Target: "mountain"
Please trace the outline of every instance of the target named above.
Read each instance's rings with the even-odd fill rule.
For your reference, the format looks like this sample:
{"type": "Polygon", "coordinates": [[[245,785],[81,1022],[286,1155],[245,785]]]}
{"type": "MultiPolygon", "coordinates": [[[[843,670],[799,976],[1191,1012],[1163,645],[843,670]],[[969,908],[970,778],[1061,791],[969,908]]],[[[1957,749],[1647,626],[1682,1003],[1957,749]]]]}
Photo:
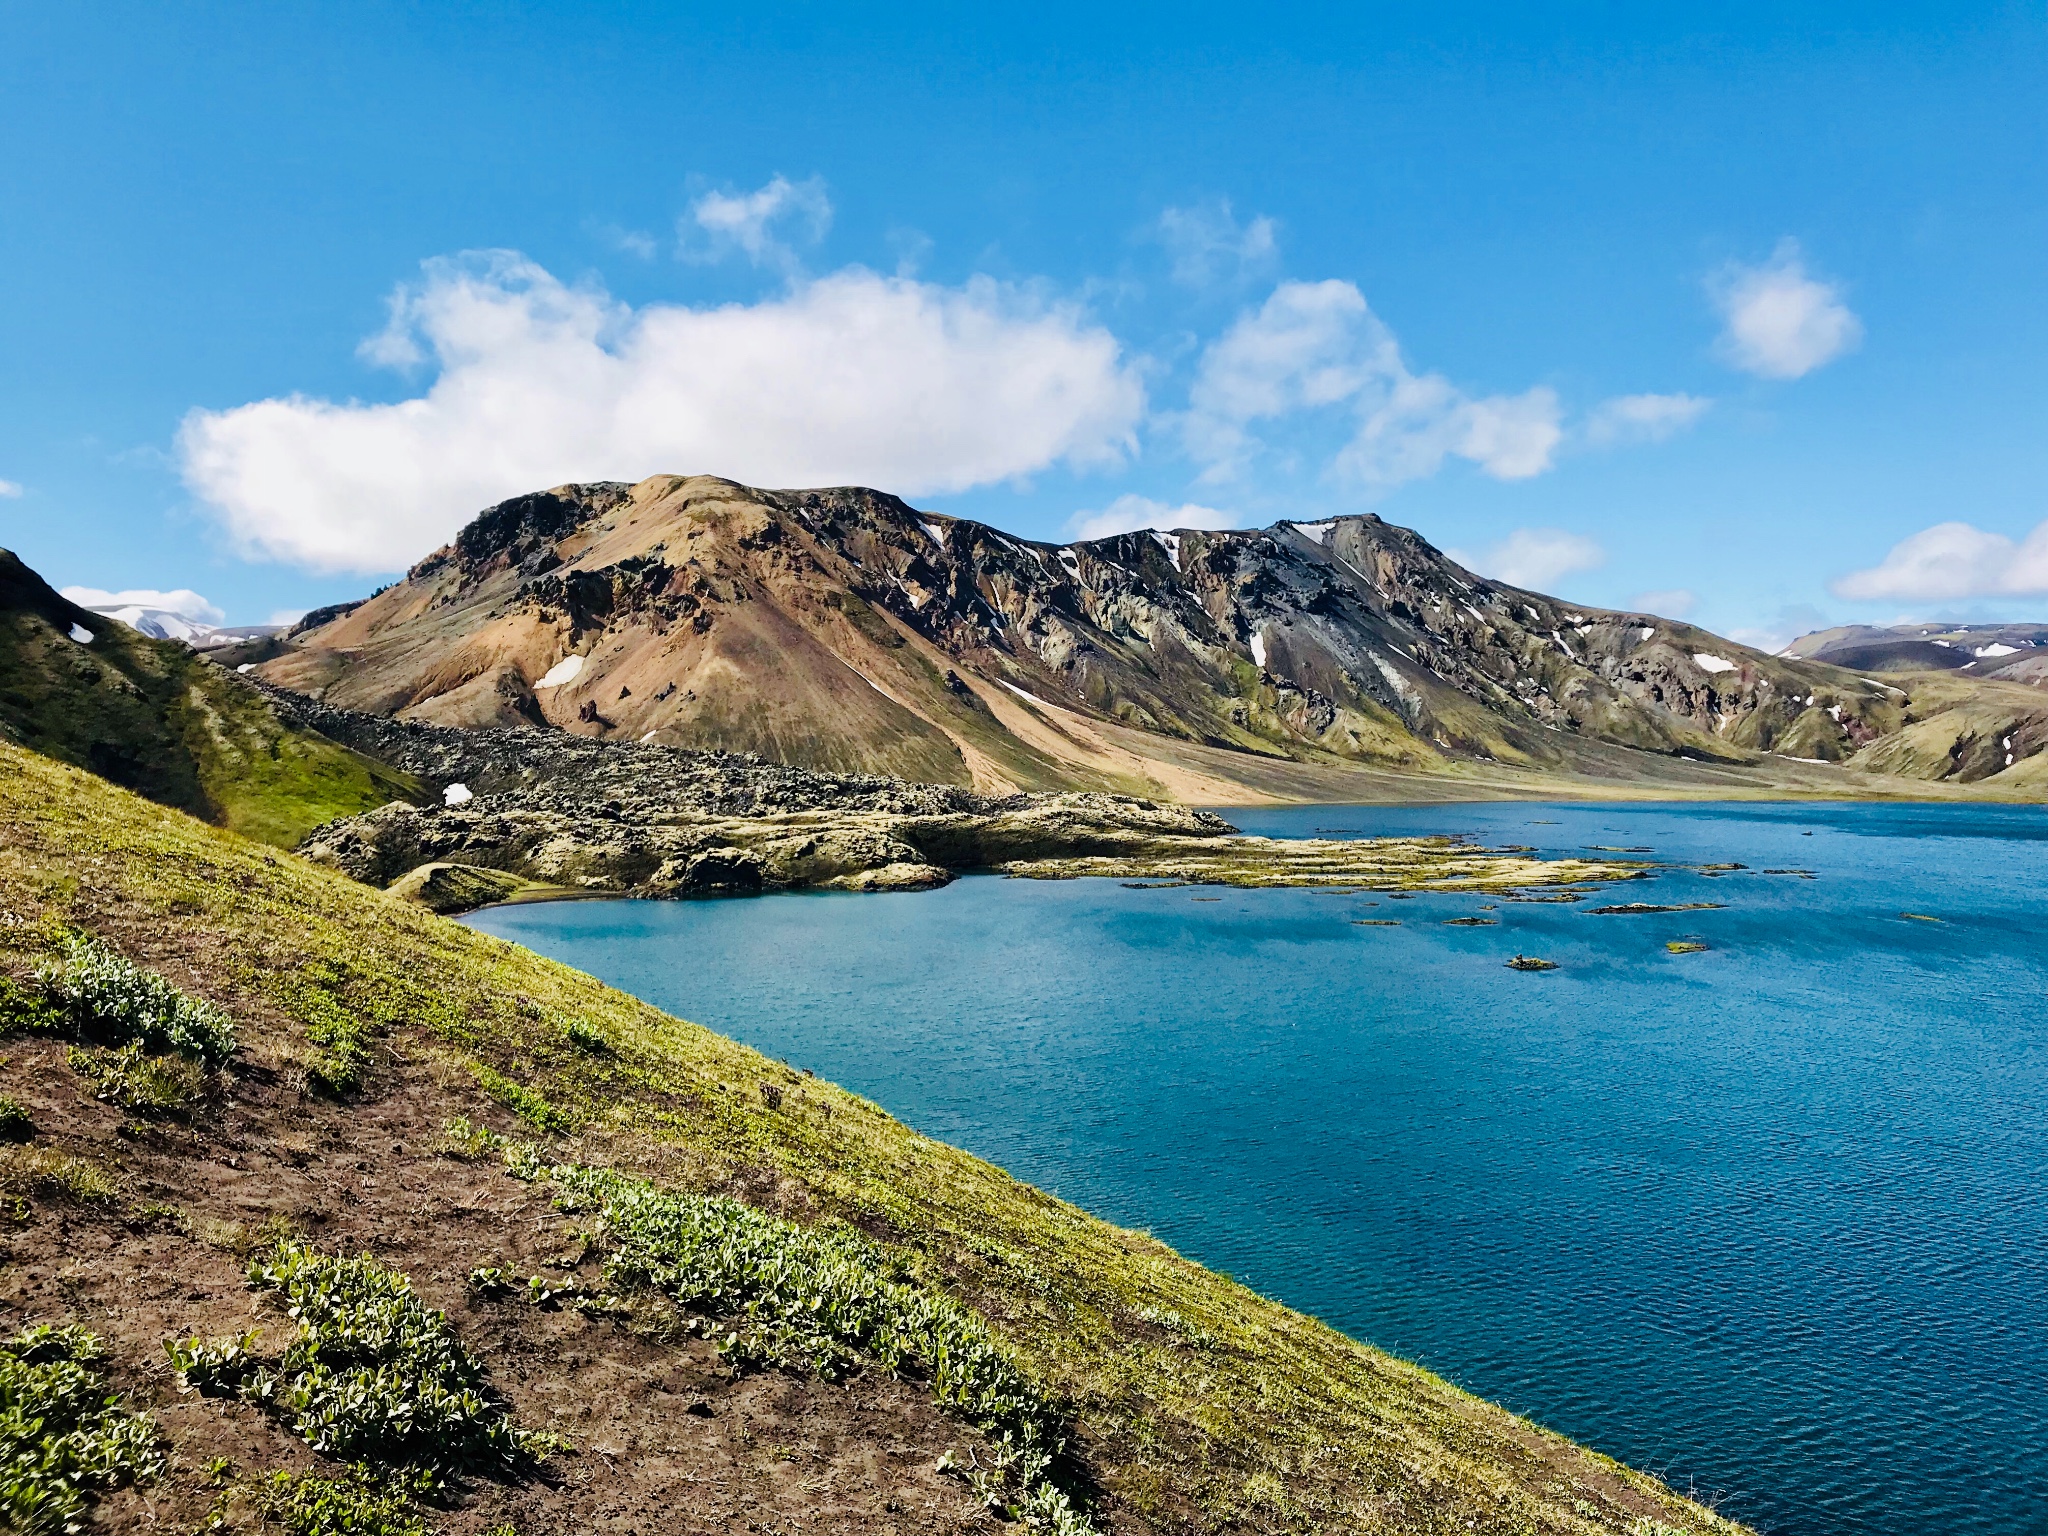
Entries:
{"type": "Polygon", "coordinates": [[[147,638],[179,641],[203,650],[258,641],[282,633],[287,626],[279,625],[226,626],[203,622],[171,609],[133,604],[87,604],[91,612],[120,621],[147,638]]]}
{"type": "Polygon", "coordinates": [[[176,641],[152,638],[117,620],[66,600],[10,552],[0,549],[0,737],[86,769],[169,806],[283,846],[291,846],[315,825],[418,793],[418,782],[322,737],[283,722],[257,688],[176,641]]]}
{"type": "Polygon", "coordinates": [[[1871,671],[1950,670],[2039,686],[2048,685],[2048,624],[2015,623],[1947,626],[1931,624],[1889,626],[1842,626],[1811,633],[1793,642],[1782,654],[1826,661],[1842,667],[1871,671]]]}
{"type": "Polygon", "coordinates": [[[1099,787],[1219,802],[1269,795],[1335,799],[1365,771],[1414,781],[1531,789],[1560,779],[1733,792],[1883,789],[1882,773],[1926,781],[1990,779],[2048,746],[2048,699],[2025,687],[1958,680],[1877,678],[1812,659],[1765,654],[1672,619],[1573,604],[1476,576],[1413,533],[1367,515],[1249,530],[1144,532],[1062,546],[1025,540],[865,489],[765,491],[710,477],[658,476],[641,482],[565,485],[491,507],[393,587],[291,637],[261,675],[334,704],[440,725],[547,725],[587,735],[756,752],[770,760],[841,772],[876,771],[985,789],[1099,787]],[[1911,750],[1883,749],[1913,727],[1911,750]]]}

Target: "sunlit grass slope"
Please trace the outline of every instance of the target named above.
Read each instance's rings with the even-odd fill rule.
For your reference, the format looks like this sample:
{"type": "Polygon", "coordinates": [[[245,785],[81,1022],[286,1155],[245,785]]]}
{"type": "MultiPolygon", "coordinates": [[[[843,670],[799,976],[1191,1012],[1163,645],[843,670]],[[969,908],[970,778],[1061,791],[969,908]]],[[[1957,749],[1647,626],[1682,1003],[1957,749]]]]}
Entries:
{"type": "Polygon", "coordinates": [[[259,691],[178,643],[153,640],[117,621],[66,601],[8,551],[0,550],[0,737],[89,769],[159,801],[279,846],[292,846],[315,825],[418,793],[418,783],[314,733],[283,725],[259,691]]]}
{"type": "Polygon", "coordinates": [[[432,1073],[453,1114],[494,1099],[518,1112],[553,1156],[622,1168],[681,1189],[744,1188],[802,1222],[845,1217],[899,1253],[907,1271],[981,1315],[1043,1392],[1062,1405],[1107,1530],[1708,1533],[1738,1530],[1641,1474],[1586,1451],[1180,1257],[1153,1238],[1101,1222],[964,1153],[916,1134],[869,1103],[548,961],[14,747],[0,749],[0,965],[24,977],[59,922],[102,935],[233,1013],[250,1048],[369,1102],[405,1074],[432,1073]]]}

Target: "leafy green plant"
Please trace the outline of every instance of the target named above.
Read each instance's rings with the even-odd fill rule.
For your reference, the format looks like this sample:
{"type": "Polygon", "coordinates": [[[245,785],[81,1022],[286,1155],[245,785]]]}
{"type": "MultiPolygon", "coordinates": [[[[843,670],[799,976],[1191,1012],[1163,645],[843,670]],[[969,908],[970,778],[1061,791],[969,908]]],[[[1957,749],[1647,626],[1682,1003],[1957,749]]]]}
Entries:
{"type": "Polygon", "coordinates": [[[258,1484],[256,1506],[266,1526],[274,1525],[290,1536],[428,1536],[426,1523],[403,1495],[381,1488],[359,1475],[335,1477],[278,1472],[258,1484]]]}
{"type": "Polygon", "coordinates": [[[0,975],[0,1032],[53,1033],[66,1028],[65,1012],[39,988],[25,987],[11,978],[0,975]]]}
{"type": "Polygon", "coordinates": [[[596,1212],[604,1225],[605,1281],[622,1290],[651,1289],[699,1315],[702,1329],[729,1359],[772,1363],[835,1379],[864,1357],[891,1371],[924,1376],[940,1406],[973,1424],[992,1439],[990,1461],[959,1469],[990,1508],[1064,1536],[1092,1536],[1093,1527],[1049,1475],[1062,1446],[1058,1408],[1014,1363],[978,1315],[946,1295],[916,1283],[874,1243],[850,1227],[803,1227],[725,1197],[682,1194],[601,1167],[546,1163],[527,1146],[507,1153],[514,1176],[551,1184],[563,1209],[596,1212]]]}
{"type": "Polygon", "coordinates": [[[137,966],[106,942],[89,934],[69,930],[59,937],[55,951],[38,964],[37,976],[51,1000],[59,1005],[80,1033],[110,1038],[120,1043],[136,1042],[153,1051],[177,1051],[216,1068],[235,1052],[236,1042],[234,1022],[213,1004],[186,995],[161,975],[137,966]]]}
{"type": "Polygon", "coordinates": [[[504,1140],[486,1127],[475,1124],[466,1117],[453,1117],[443,1123],[440,1151],[445,1155],[468,1163],[478,1163],[497,1156],[504,1140]]]}
{"type": "Polygon", "coordinates": [[[581,1018],[572,1018],[565,1027],[565,1036],[569,1043],[578,1049],[594,1055],[611,1055],[614,1048],[605,1036],[581,1018]]]}
{"type": "Polygon", "coordinates": [[[78,1328],[35,1325],[0,1343],[0,1527],[24,1536],[81,1531],[89,1504],[102,1490],[159,1477],[166,1462],[151,1418],[126,1412],[98,1366],[103,1354],[98,1338],[78,1328]]]}
{"type": "Polygon", "coordinates": [[[179,1055],[148,1055],[140,1039],[116,1050],[73,1046],[67,1052],[68,1063],[78,1075],[92,1085],[96,1098],[145,1115],[175,1114],[189,1106],[203,1091],[203,1080],[197,1064],[179,1055]]]}
{"type": "Polygon", "coordinates": [[[248,1274],[251,1287],[275,1292],[301,1334],[274,1366],[254,1353],[255,1333],[226,1344],[166,1341],[172,1363],[190,1386],[204,1394],[241,1397],[274,1415],[320,1453],[363,1467],[411,1468],[422,1490],[435,1490],[467,1473],[521,1474],[561,1444],[555,1436],[518,1428],[504,1406],[487,1395],[484,1372],[447,1325],[444,1315],[422,1305],[406,1277],[365,1255],[353,1259],[324,1255],[302,1242],[286,1240],[252,1262],[248,1274]]]}
{"type": "Polygon", "coordinates": [[[34,1134],[33,1122],[25,1108],[11,1098],[0,1094],[0,1141],[25,1141],[34,1134]]]}

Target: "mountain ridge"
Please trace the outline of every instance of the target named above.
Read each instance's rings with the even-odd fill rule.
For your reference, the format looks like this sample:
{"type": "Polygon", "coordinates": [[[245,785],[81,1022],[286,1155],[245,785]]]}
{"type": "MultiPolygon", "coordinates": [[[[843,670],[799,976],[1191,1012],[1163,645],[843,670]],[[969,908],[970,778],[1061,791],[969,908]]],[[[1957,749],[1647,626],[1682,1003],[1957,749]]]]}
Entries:
{"type": "Polygon", "coordinates": [[[1796,657],[1773,657],[1675,620],[1566,602],[1475,575],[1414,534],[1369,514],[1243,530],[1146,531],[1063,545],[1028,540],[862,488],[770,492],[708,476],[557,486],[490,507],[393,587],[290,639],[285,653],[260,666],[267,680],[339,705],[438,724],[554,726],[581,734],[736,750],[827,771],[877,771],[982,789],[1097,788],[1224,803],[1284,766],[1381,770],[1428,779],[1481,771],[1670,780],[1687,763],[1778,777],[1793,764],[1843,764],[1931,782],[1991,779],[2048,746],[2048,698],[2018,686],[1879,678],[1796,657]],[[1912,752],[1876,750],[1912,727],[1921,731],[1912,752]]]}

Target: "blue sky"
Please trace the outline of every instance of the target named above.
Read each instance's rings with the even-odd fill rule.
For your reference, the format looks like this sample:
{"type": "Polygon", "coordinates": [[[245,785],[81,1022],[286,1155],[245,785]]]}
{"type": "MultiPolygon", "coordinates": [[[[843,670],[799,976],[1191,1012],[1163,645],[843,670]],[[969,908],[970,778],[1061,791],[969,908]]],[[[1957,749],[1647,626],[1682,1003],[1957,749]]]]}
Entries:
{"type": "Polygon", "coordinates": [[[2038,7],[1550,6],[884,8],[365,4],[0,7],[0,538],[62,586],[195,592],[241,623],[359,593],[433,547],[489,499],[560,480],[703,470],[774,485],[866,480],[938,509],[1043,538],[1152,519],[1251,523],[1373,509],[1501,575],[1594,604],[1654,606],[1756,641],[1843,619],[2048,617],[2048,33],[2038,7]]]}

